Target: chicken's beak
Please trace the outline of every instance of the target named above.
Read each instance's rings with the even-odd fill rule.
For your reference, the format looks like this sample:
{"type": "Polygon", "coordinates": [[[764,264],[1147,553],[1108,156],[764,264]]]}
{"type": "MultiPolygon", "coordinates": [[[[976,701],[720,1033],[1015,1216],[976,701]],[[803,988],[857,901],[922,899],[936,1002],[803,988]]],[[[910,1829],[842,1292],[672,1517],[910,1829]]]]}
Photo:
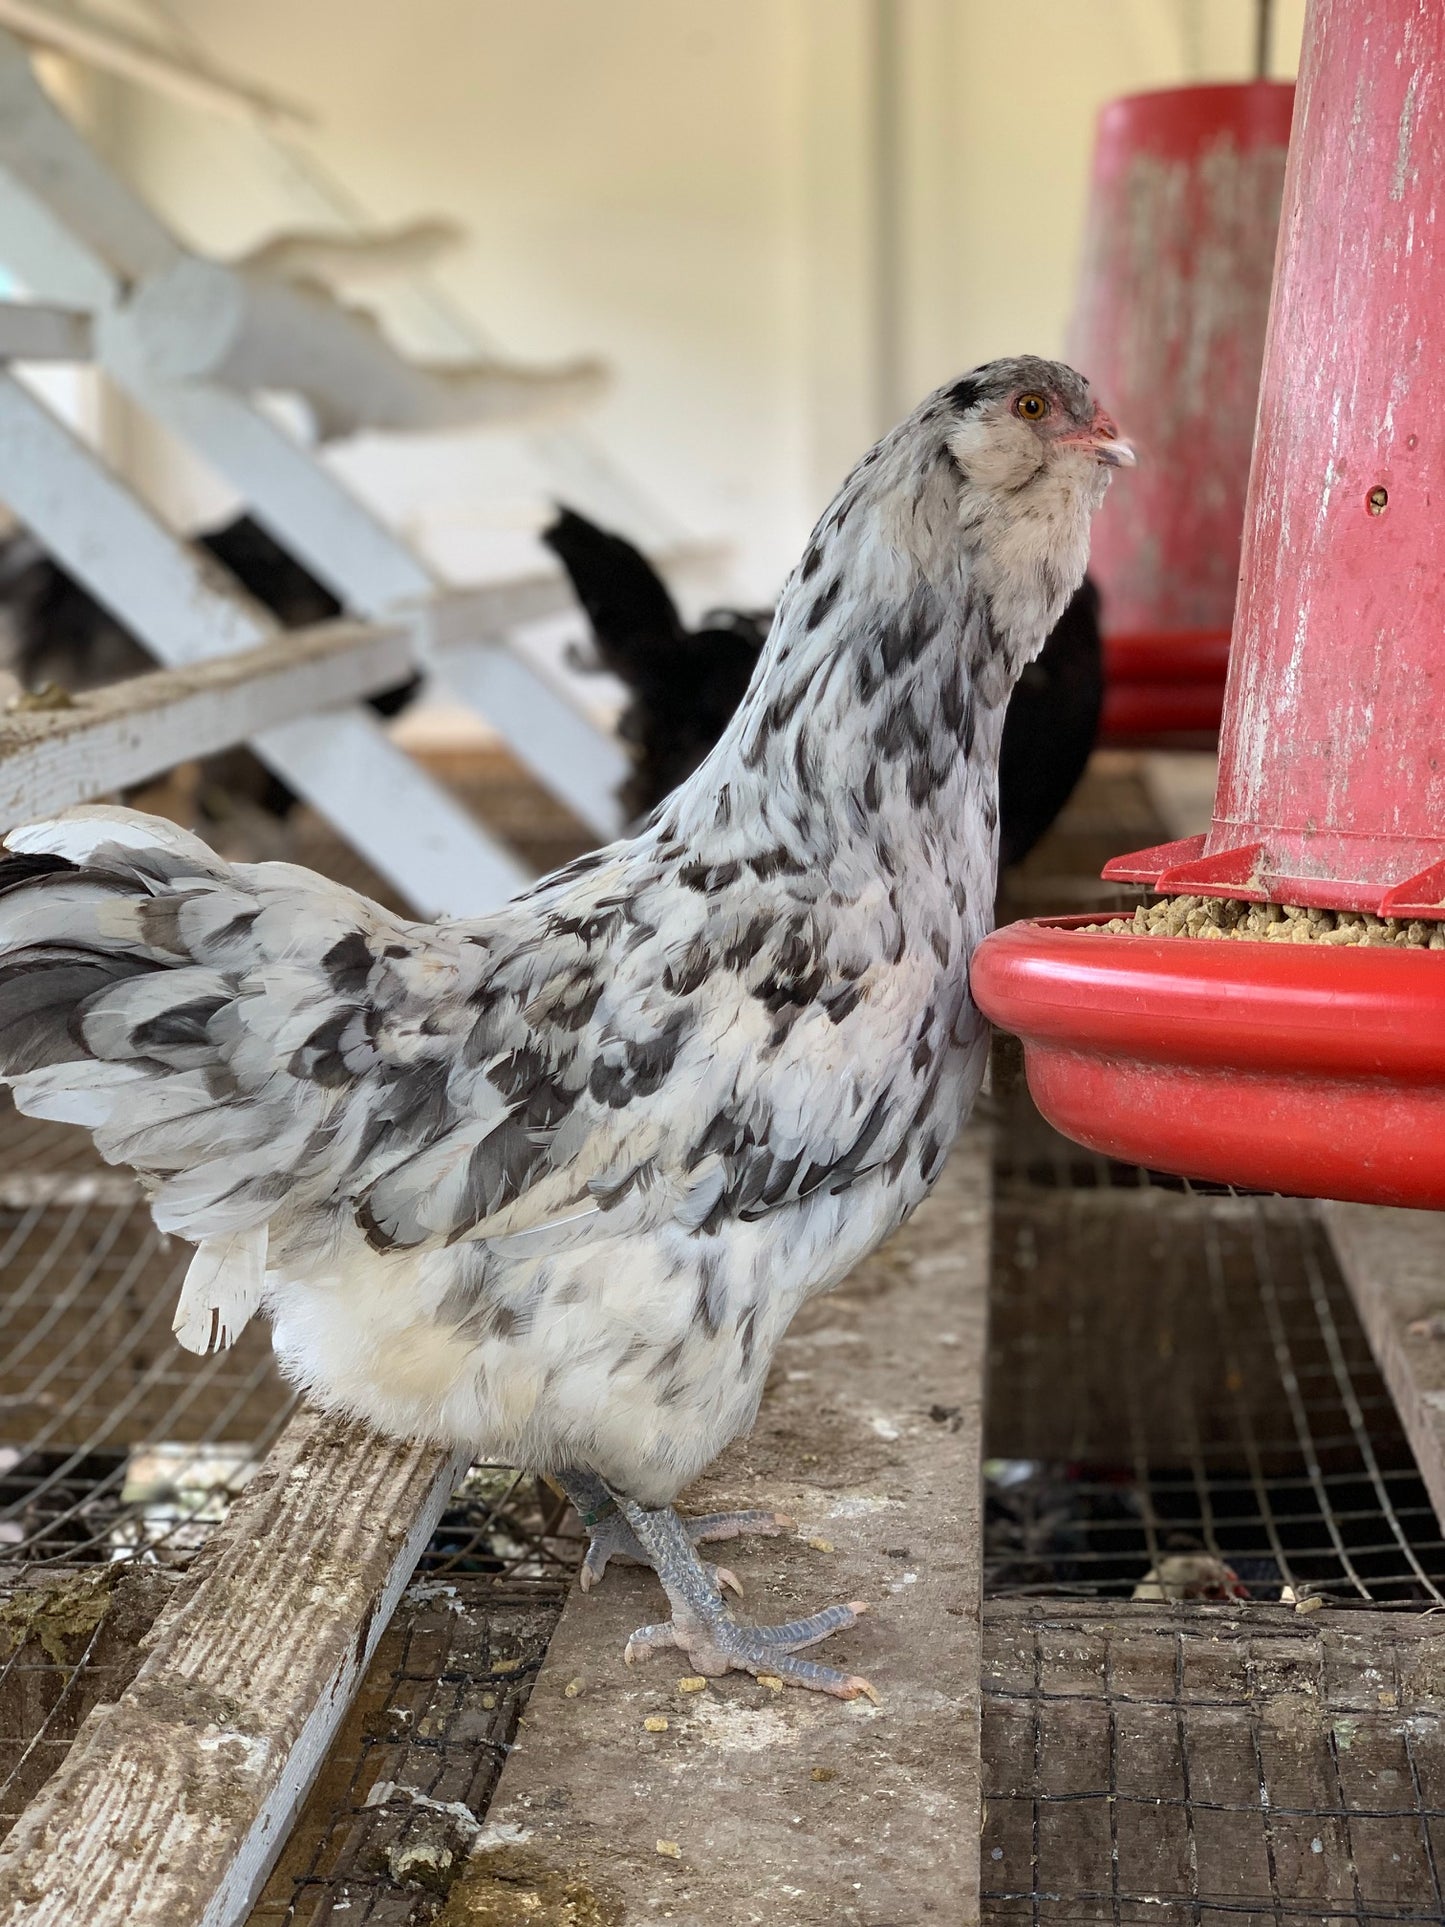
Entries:
{"type": "Polygon", "coordinates": [[[1087,429],[1060,438],[1061,445],[1087,450],[1102,464],[1114,467],[1132,467],[1137,465],[1137,454],[1132,444],[1119,436],[1117,427],[1112,418],[1101,408],[1096,406],[1092,420],[1087,429]]]}
{"type": "Polygon", "coordinates": [[[1114,467],[1132,467],[1138,464],[1136,452],[1131,443],[1119,437],[1117,426],[1111,417],[1097,406],[1086,442],[1099,462],[1114,467]]]}

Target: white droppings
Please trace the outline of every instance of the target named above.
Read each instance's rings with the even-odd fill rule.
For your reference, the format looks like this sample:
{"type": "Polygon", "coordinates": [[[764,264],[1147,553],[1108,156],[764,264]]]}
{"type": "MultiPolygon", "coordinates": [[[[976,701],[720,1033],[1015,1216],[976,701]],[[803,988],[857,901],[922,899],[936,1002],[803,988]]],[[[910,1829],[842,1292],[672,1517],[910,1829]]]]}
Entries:
{"type": "Polygon", "coordinates": [[[752,1753],[780,1746],[796,1746],[799,1736],[789,1718],[774,1707],[751,1707],[735,1701],[710,1696],[699,1702],[688,1726],[688,1736],[703,1745],[726,1751],[752,1753]]]}
{"type": "Polygon", "coordinates": [[[862,1517],[882,1510],[902,1507],[902,1501],[882,1496],[855,1496],[837,1500],[830,1508],[828,1516],[832,1518],[851,1518],[862,1517]]]}
{"type": "Polygon", "coordinates": [[[424,1604],[440,1602],[455,1613],[462,1614],[466,1609],[457,1596],[457,1589],[455,1585],[433,1580],[416,1580],[408,1587],[405,1596],[407,1604],[424,1604]]]}
{"type": "Polygon", "coordinates": [[[218,1752],[234,1748],[239,1750],[248,1768],[265,1763],[271,1752],[271,1742],[263,1736],[245,1734],[230,1728],[207,1727],[197,1738],[196,1745],[204,1752],[218,1752]]]}
{"type": "Polygon", "coordinates": [[[531,1837],[530,1830],[508,1823],[482,1825],[462,1801],[441,1802],[417,1789],[389,1780],[378,1780],[370,1789],[364,1802],[365,1807],[383,1806],[398,1800],[406,1801],[416,1808],[445,1815],[454,1821],[467,1841],[469,1854],[484,1847],[519,1843],[531,1837]]]}

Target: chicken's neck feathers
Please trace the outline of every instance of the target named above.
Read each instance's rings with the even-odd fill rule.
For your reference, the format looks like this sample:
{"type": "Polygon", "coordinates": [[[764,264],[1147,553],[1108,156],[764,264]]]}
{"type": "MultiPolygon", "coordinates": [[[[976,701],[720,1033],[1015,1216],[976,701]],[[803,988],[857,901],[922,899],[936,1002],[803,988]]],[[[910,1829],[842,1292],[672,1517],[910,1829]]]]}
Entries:
{"type": "Polygon", "coordinates": [[[920,475],[908,486],[895,471],[903,452],[894,436],[856,468],[818,525],[779,602],[772,631],[745,699],[711,755],[661,811],[652,834],[663,848],[683,846],[692,860],[722,861],[778,842],[796,862],[822,872],[871,870],[895,878],[918,867],[954,875],[994,863],[998,755],[1006,699],[1082,578],[1087,552],[1088,509],[1075,514],[1067,490],[1031,504],[1000,504],[997,491],[958,487],[958,477],[920,475]]]}

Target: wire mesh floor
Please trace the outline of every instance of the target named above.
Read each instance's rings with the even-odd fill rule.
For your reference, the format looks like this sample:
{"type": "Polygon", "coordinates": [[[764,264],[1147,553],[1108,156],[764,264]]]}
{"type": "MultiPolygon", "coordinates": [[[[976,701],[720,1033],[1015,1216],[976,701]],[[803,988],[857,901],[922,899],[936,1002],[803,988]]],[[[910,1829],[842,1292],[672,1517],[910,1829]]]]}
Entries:
{"type": "Polygon", "coordinates": [[[292,1402],[272,1364],[267,1334],[255,1327],[228,1351],[200,1359],[177,1348],[169,1326],[190,1250],[157,1234],[137,1187],[124,1175],[101,1166],[83,1134],[21,1118],[0,1099],[0,1561],[66,1565],[119,1558],[141,1550],[159,1559],[187,1556],[273,1441],[292,1402]]]}
{"type": "Polygon", "coordinates": [[[366,1680],[278,1863],[250,1917],[250,1927],[323,1927],[417,1927],[436,1919],[478,1833],[516,1727],[561,1609],[566,1584],[505,1585],[459,1575],[451,1579],[422,1577],[409,1588],[373,1659],[366,1680]]]}
{"type": "Polygon", "coordinates": [[[1111,1603],[1099,1608],[993,1600],[985,1614],[983,1719],[986,1811],[983,1842],[983,1921],[1149,1923],[1156,1927],[1293,1927],[1445,1920],[1445,1647],[1433,1618],[1327,1612],[1304,1618],[1281,1607],[1163,1609],[1111,1603]]]}
{"type": "Polygon", "coordinates": [[[97,1704],[117,1698],[133,1677],[141,1661],[140,1643],[177,1581],[173,1572],[132,1562],[123,1568],[48,1569],[27,1574],[0,1566],[0,1840],[63,1760],[84,1718],[97,1704]]]}
{"type": "Polygon", "coordinates": [[[1006,1117],[996,1164],[991,1344],[987,1393],[986,1587],[989,1592],[1128,1597],[1139,1587],[1226,1595],[1236,1580],[1255,1599],[1316,1592],[1333,1601],[1415,1606],[1445,1603],[1445,1545],[1416,1464],[1315,1210],[1307,1201],[1216,1193],[1094,1160],[1049,1132],[1003,1065],[999,1102],[1006,1117]]]}

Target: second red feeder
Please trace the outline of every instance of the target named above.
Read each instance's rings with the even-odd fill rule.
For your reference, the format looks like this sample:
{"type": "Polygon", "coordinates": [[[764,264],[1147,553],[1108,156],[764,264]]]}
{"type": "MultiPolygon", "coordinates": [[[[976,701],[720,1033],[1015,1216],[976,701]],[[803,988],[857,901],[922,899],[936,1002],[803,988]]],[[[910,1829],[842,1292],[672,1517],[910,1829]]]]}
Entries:
{"type": "Polygon", "coordinates": [[[1398,923],[1371,932],[1381,948],[1083,933],[1074,920],[1012,926],[986,941],[974,959],[972,986],[985,1013],[1023,1036],[1030,1084],[1044,1114],[1085,1144],[1187,1173],[1318,1195],[1445,1208],[1445,954],[1419,946],[1445,912],[1445,253],[1433,238],[1445,232],[1445,8],[1407,0],[1311,0],[1255,446],[1213,822],[1207,835],[1114,861],[1105,877],[1146,883],[1166,894],[1234,898],[1380,915],[1398,923]]]}
{"type": "Polygon", "coordinates": [[[1214,734],[1219,725],[1237,578],[1241,531],[1294,91],[1290,85],[1258,82],[1173,89],[1123,98],[1105,108],[1099,121],[1078,305],[1070,339],[1070,357],[1143,445],[1144,463],[1098,519],[1091,568],[1103,594],[1106,684],[1102,732],[1107,741],[1214,734]]]}

